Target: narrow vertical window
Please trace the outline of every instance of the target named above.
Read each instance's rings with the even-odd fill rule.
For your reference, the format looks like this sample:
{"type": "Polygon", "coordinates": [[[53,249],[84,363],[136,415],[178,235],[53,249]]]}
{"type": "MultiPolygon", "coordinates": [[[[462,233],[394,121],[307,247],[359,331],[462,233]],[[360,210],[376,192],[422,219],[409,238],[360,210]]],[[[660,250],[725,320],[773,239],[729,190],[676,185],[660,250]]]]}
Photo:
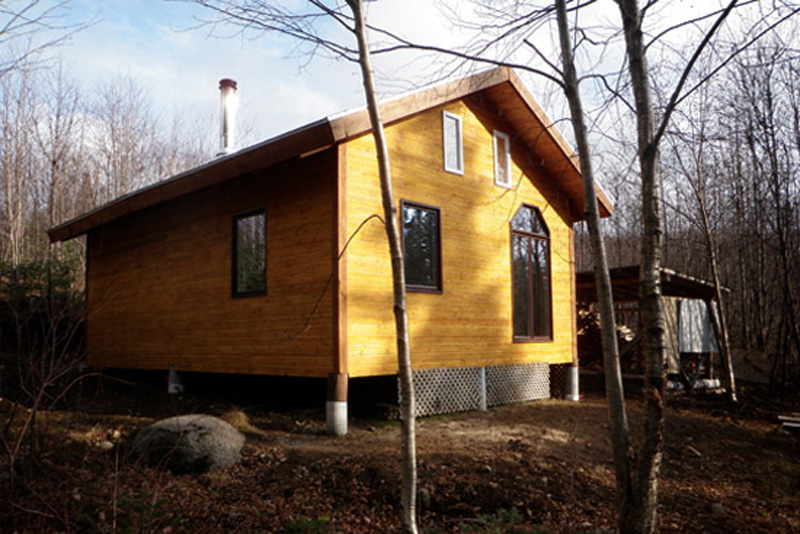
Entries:
{"type": "Polygon", "coordinates": [[[493,135],[494,153],[494,165],[495,183],[499,186],[510,188],[512,183],[511,177],[510,154],[510,139],[508,135],[495,130],[493,135]]]}
{"type": "Polygon", "coordinates": [[[461,117],[449,112],[443,111],[443,136],[444,158],[444,167],[446,171],[458,174],[463,174],[463,154],[462,131],[462,124],[461,117]]]}
{"type": "Polygon", "coordinates": [[[550,246],[549,231],[538,209],[530,206],[522,206],[512,220],[511,227],[513,306],[513,335],[515,341],[552,340],[552,331],[550,260],[550,246]]]}
{"type": "Polygon", "coordinates": [[[266,293],[266,213],[263,208],[234,216],[233,221],[232,252],[232,292],[233,296],[261,295],[266,293]]]}
{"type": "Polygon", "coordinates": [[[439,217],[440,213],[438,208],[404,202],[402,204],[402,226],[403,248],[405,263],[405,280],[409,291],[441,291],[442,286],[441,279],[440,221],[439,217]]]}

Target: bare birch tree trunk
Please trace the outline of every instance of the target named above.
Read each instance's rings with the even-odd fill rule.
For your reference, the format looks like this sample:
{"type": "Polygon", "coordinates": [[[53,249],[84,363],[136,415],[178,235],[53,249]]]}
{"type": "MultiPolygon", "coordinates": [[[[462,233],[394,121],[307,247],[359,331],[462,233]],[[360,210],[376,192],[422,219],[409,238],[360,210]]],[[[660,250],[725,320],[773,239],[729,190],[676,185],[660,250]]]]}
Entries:
{"type": "Polygon", "coordinates": [[[657,507],[658,481],[663,449],[665,372],[665,322],[661,295],[660,272],[662,261],[662,232],[661,193],[658,172],[658,146],[655,135],[652,105],[640,13],[637,0],[617,0],[620,9],[628,59],[628,65],[636,110],[642,201],[642,216],[643,228],[640,267],[640,308],[645,366],[644,394],[645,406],[645,433],[637,461],[632,494],[634,505],[629,508],[630,514],[619,527],[622,532],[653,533],[657,527],[657,507]]]}
{"type": "Polygon", "coordinates": [[[394,200],[388,149],[375,91],[361,0],[346,0],[354,15],[356,37],[358,42],[359,60],[378,161],[385,225],[391,256],[397,348],[398,370],[401,389],[402,465],[403,480],[401,494],[403,531],[407,534],[417,534],[416,513],[416,484],[417,480],[416,463],[415,420],[416,411],[412,377],[409,330],[406,303],[406,292],[403,255],[398,224],[398,215],[394,200]]]}
{"type": "Polygon", "coordinates": [[[716,304],[716,310],[712,301],[707,303],[718,343],[725,374],[725,381],[729,402],[738,403],[734,371],[731,359],[731,353],[722,292],[717,258],[715,241],[712,232],[705,199],[704,188],[701,184],[702,171],[698,161],[698,185],[690,183],[697,199],[701,215],[703,232],[706,242],[714,287],[716,304]]]}
{"type": "Polygon", "coordinates": [[[592,162],[578,81],[572,53],[565,0],[556,0],[556,12],[563,68],[564,89],[569,103],[573,129],[579,154],[585,201],[584,215],[587,223],[595,276],[600,316],[603,358],[610,434],[615,465],[618,524],[622,524],[621,519],[629,514],[627,510],[630,504],[631,478],[630,436],[625,404],[610,277],[604,241],[601,232],[592,162]]]}
{"type": "MultiPolygon", "coordinates": [[[[733,365],[731,361],[731,352],[720,278],[718,257],[716,251],[717,245],[712,226],[707,195],[709,189],[706,168],[706,121],[705,116],[699,119],[698,136],[690,138],[689,144],[681,148],[674,146],[674,156],[680,170],[685,177],[697,204],[700,219],[698,225],[704,240],[714,288],[714,296],[706,300],[715,336],[717,340],[725,374],[724,381],[727,391],[729,403],[738,403],[733,365]],[[682,152],[690,152],[692,160],[691,166],[685,164],[682,156],[682,152]]],[[[701,104],[701,109],[707,109],[708,104],[705,98],[701,104]]]]}

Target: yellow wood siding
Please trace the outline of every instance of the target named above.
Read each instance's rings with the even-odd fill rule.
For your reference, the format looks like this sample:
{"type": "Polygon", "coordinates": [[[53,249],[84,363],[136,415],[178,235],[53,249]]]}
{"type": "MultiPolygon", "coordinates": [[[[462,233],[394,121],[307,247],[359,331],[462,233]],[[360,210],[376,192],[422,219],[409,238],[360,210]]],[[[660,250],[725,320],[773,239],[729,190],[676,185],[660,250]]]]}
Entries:
{"type": "MultiPolygon", "coordinates": [[[[443,293],[409,293],[408,302],[413,368],[452,367],[536,362],[572,362],[574,349],[571,246],[572,231],[567,202],[554,185],[558,177],[548,176],[538,167],[536,154],[523,149],[505,119],[472,98],[427,111],[387,127],[397,207],[402,199],[441,208],[441,230],[443,293]],[[553,341],[514,344],[512,333],[511,264],[509,221],[523,202],[538,207],[549,227],[551,238],[553,341]],[[463,122],[464,176],[444,171],[442,141],[442,109],[461,115],[463,122]],[[511,136],[513,188],[509,190],[495,185],[492,135],[494,128],[511,136]]],[[[396,373],[397,368],[389,254],[383,227],[373,220],[353,240],[347,252],[347,355],[350,377],[396,373]]],[[[371,214],[382,212],[372,136],[364,136],[347,143],[347,184],[346,207],[348,236],[371,214]]]]}
{"type": "Polygon", "coordinates": [[[336,150],[331,150],[243,177],[140,211],[96,229],[89,234],[88,359],[91,366],[164,369],[171,363],[181,370],[310,376],[326,376],[333,368],[334,330],[333,292],[328,290],[308,329],[296,337],[330,276],[334,236],[336,150]],[[231,298],[231,245],[232,215],[264,206],[267,212],[267,295],[231,298]]]}

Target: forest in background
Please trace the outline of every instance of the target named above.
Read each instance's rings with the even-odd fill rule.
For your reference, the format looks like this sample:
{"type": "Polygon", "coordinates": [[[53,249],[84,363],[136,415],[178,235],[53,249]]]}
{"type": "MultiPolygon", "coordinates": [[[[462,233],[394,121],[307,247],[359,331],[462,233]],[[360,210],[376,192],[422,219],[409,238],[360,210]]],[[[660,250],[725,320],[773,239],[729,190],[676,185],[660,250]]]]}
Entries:
{"type": "MultiPolygon", "coordinates": [[[[800,113],[800,60],[796,48],[777,34],[763,45],[750,48],[683,102],[668,131],[661,152],[662,209],[664,224],[664,267],[707,280],[712,280],[711,260],[717,261],[721,283],[731,291],[726,293],[725,310],[732,348],[767,354],[772,365],[772,378],[783,380],[782,389],[798,381],[800,342],[798,330],[798,294],[800,290],[800,113]]],[[[614,153],[614,148],[632,144],[634,134],[616,133],[613,142],[604,141],[602,184],[615,206],[614,215],[603,224],[610,268],[638,264],[640,240],[639,180],[631,163],[614,153]]],[[[578,271],[591,270],[592,264],[587,241],[579,236],[578,271]]]]}

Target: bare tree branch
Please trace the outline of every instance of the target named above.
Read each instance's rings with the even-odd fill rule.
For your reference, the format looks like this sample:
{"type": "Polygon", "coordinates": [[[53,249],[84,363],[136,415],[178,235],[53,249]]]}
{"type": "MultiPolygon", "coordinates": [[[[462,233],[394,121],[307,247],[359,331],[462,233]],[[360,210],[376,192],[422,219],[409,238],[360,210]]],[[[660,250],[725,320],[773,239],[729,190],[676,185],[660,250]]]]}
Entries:
{"type": "Polygon", "coordinates": [[[91,23],[63,24],[60,22],[65,14],[69,1],[65,0],[51,4],[36,0],[29,0],[20,7],[0,3],[0,46],[6,50],[0,51],[0,78],[41,55],[47,50],[62,44],[74,35],[91,25],[91,23]]]}
{"type": "Polygon", "coordinates": [[[417,50],[434,52],[454,57],[468,61],[486,64],[509,67],[539,75],[545,78],[561,87],[563,83],[560,79],[553,75],[525,64],[474,56],[468,53],[431,45],[424,45],[413,43],[393,34],[389,32],[383,32],[393,37],[402,44],[387,46],[373,50],[373,54],[383,54],[403,50],[417,50]]]}
{"type": "Polygon", "coordinates": [[[800,12],[800,8],[796,8],[760,32],[742,45],[738,47],[699,81],[682,95],[676,99],[673,108],[678,106],[681,102],[698,89],[731,63],[736,58],[758,41],[767,35],[773,33],[780,25],[794,17],[800,12]]]}
{"type": "Polygon", "coordinates": [[[258,0],[244,3],[233,0],[178,0],[194,3],[209,10],[217,15],[217,19],[201,21],[195,28],[210,27],[212,33],[217,32],[217,28],[222,25],[231,25],[240,29],[238,33],[249,31],[277,33],[311,46],[304,54],[311,58],[321,49],[331,52],[333,56],[353,62],[358,62],[358,51],[352,47],[320,35],[317,26],[331,19],[351,33],[353,28],[347,26],[348,18],[341,12],[337,12],[336,17],[330,14],[337,11],[316,0],[307,2],[317,11],[303,11],[298,13],[277,3],[258,0]]]}

